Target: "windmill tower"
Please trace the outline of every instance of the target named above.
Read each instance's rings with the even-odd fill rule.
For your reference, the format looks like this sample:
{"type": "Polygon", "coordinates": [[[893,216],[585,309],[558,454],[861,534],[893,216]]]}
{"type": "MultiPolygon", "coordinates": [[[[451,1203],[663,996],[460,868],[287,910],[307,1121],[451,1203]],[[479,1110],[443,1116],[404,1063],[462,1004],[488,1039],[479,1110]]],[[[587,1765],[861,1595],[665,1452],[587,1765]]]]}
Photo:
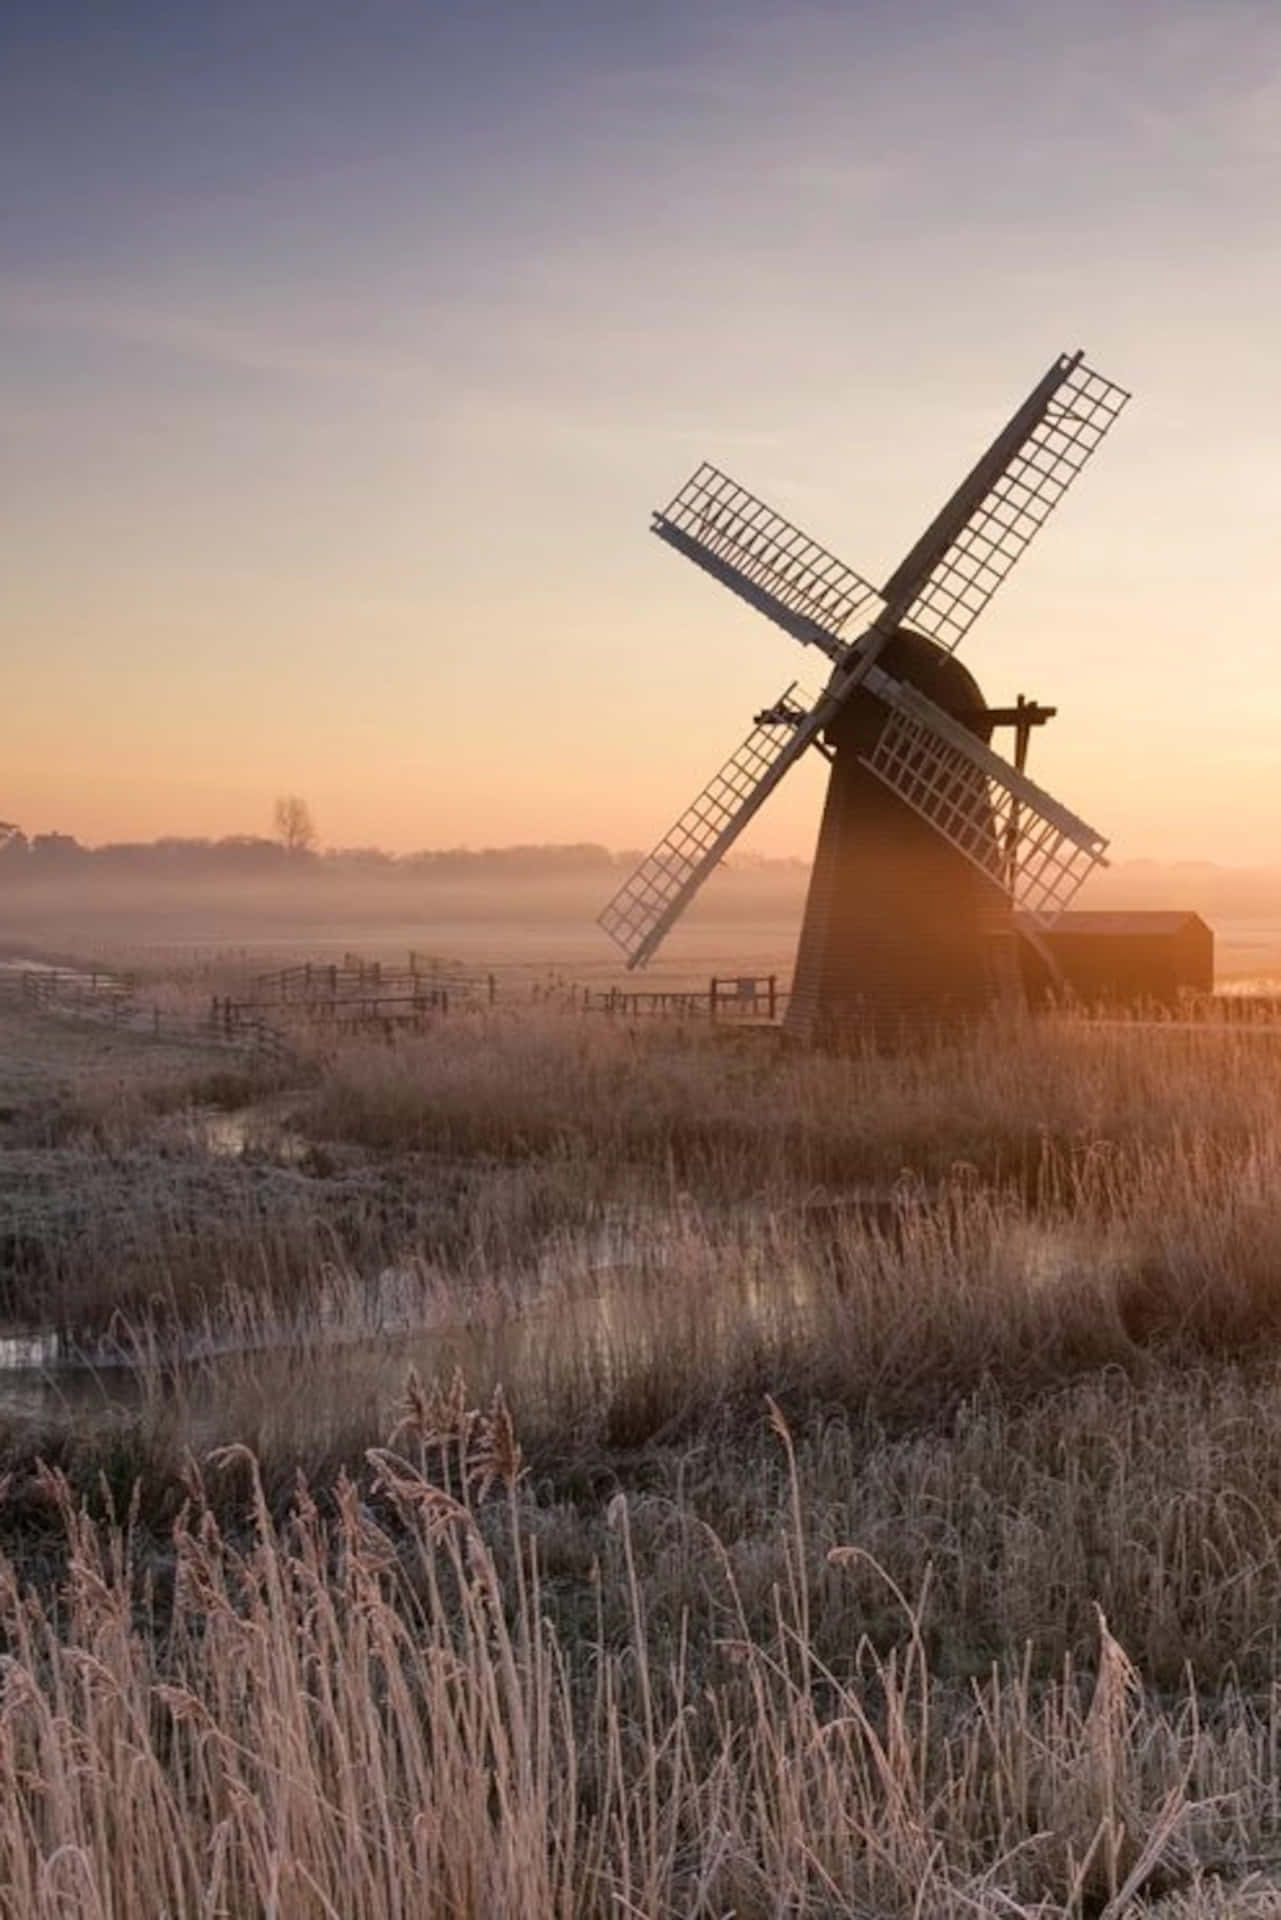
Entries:
{"type": "Polygon", "coordinates": [[[715,467],[704,463],[651,525],[657,535],[832,665],[823,691],[811,700],[794,683],[756,717],[747,738],[609,902],[599,920],[634,967],[646,963],[710,873],[790,768],[812,746],[830,761],[831,771],[802,929],[787,1026],[801,1038],[831,1041],[964,1017],[1019,995],[1016,930],[1050,926],[1104,854],[1107,841],[1026,776],[1029,733],[1055,711],[1020,699],[1014,708],[990,709],[954,650],[1109,430],[1130,396],[1085,365],[1080,352],[1055,361],[880,590],[715,467]],[[995,728],[1016,731],[1012,764],[988,744],[995,728]],[[851,641],[842,633],[857,617],[863,627],[851,641]]]}

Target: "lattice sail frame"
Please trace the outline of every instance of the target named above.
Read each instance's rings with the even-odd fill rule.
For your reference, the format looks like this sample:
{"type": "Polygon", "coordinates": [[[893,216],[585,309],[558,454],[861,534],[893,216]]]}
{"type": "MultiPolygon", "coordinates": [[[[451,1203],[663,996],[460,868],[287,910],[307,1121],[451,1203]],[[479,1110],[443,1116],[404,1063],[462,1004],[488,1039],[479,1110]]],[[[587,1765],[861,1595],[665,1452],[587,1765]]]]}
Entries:
{"type": "MultiPolygon", "coordinates": [[[[1101,443],[1131,395],[1087,366],[1078,355],[1058,362],[1062,376],[1042,416],[1001,469],[899,617],[950,652],[954,650],[1101,443]]],[[[882,592],[891,598],[894,576],[882,592]]]]}
{"type": "Polygon", "coordinates": [[[861,760],[884,784],[1002,890],[1012,892],[1014,906],[1043,928],[1050,927],[1097,865],[1105,864],[1107,840],[975,737],[967,728],[911,687],[873,671],[873,691],[893,701],[891,713],[873,749],[861,760]]]}
{"type": "Polygon", "coordinates": [[[705,462],[653,522],[653,531],[797,639],[825,650],[837,667],[821,697],[805,711],[788,712],[790,688],[613,898],[599,920],[636,966],[650,958],[677,917],[783,775],[864,681],[892,710],[865,765],[1042,925],[1052,924],[1103,856],[1108,842],[914,689],[877,669],[876,658],[901,623],[954,650],[1099,445],[1131,395],[1088,367],[1079,352],[1052,365],[879,593],[843,562],[714,466],[705,462]],[[884,605],[855,648],[837,636],[851,616],[879,598],[884,605]]]}
{"type": "Polygon", "coordinates": [[[847,650],[837,637],[854,614],[876,599],[876,590],[849,566],[719,469],[705,462],[652,522],[652,531],[804,643],[818,645],[835,660],[847,650]]]}
{"type": "Polygon", "coordinates": [[[823,722],[824,702],[812,700],[792,683],[770,709],[759,715],[752,731],[620,888],[599,916],[599,923],[626,954],[629,968],[640,964],[651,955],[684,906],[793,761],[804,752],[823,722]]]}

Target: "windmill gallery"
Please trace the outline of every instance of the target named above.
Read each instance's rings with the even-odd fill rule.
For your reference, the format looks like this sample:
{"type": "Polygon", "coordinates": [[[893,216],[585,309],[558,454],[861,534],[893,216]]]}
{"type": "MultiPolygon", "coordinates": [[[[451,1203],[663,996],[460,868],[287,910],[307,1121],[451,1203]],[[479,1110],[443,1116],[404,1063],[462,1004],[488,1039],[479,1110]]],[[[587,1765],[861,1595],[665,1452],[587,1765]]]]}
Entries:
{"type": "Polygon", "coordinates": [[[794,683],[755,716],[751,733],[611,899],[599,920],[634,968],[647,962],[722,858],[793,765],[812,747],[830,762],[830,771],[785,1025],[796,1038],[825,1045],[884,1038],[1021,1004],[1049,989],[1088,995],[1117,986],[1122,941],[1147,947],[1146,990],[1167,1000],[1180,985],[1208,991],[1213,960],[1208,931],[1194,916],[1067,913],[1080,886],[1105,858],[1105,837],[1027,777],[1030,734],[1056,711],[1019,696],[1014,706],[990,707],[955,650],[1110,429],[1130,396],[1075,353],[1057,358],[879,590],[719,469],[704,463],[652,522],[653,532],[801,643],[825,654],[832,670],[818,698],[805,700],[794,683]],[[992,734],[1007,729],[1015,736],[1012,761],[992,750],[992,734]],[[859,619],[866,623],[851,641],[843,632],[859,619]]]}

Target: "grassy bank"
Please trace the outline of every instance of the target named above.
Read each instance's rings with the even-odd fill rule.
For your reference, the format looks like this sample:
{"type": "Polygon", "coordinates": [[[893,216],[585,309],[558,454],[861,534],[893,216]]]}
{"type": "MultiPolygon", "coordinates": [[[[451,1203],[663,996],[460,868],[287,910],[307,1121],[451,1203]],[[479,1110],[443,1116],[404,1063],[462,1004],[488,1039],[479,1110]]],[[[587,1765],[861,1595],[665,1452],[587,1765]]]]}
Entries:
{"type": "Polygon", "coordinates": [[[1281,1613],[1281,1122],[1273,1041],[1257,1034],[1042,1026],[903,1059],[822,1060],[780,1052],[768,1038],[495,1018],[455,1023],[418,1042],[341,1052],[227,1157],[142,1104],[93,1112],[22,1161],[29,1310],[93,1334],[109,1326],[122,1367],[74,1407],[8,1416],[0,1529],[0,1913],[872,1915],[1275,1913],[1281,1852],[1277,1628],[1281,1613]]]}
{"type": "Polygon", "coordinates": [[[880,1444],[837,1417],[796,1438],[769,1412],[755,1434],[654,1459],[647,1480],[571,1502],[528,1476],[504,1408],[411,1391],[391,1447],[372,1451],[358,1475],[275,1511],[239,1448],[188,1472],[187,1503],[159,1553],[130,1521],[90,1523],[54,1474],[38,1488],[66,1558],[55,1598],[37,1599],[0,1579],[6,1666],[0,1727],[0,1912],[32,1914],[650,1915],[1265,1914],[1277,1910],[1276,1495],[1270,1448],[1242,1446],[1277,1409],[1277,1386],[1163,1374],[1146,1397],[1124,1383],[1077,1388],[1022,1413],[980,1400],[948,1431],[880,1444]],[[225,1531],[232,1488],[246,1517],[225,1531]]]}

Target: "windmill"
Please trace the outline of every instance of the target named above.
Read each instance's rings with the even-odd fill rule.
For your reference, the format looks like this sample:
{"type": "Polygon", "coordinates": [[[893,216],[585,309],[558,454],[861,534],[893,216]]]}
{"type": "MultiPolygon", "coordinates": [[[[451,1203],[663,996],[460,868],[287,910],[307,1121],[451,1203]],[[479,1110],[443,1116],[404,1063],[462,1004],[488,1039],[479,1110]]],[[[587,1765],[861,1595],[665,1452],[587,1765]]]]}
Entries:
{"type": "Polygon", "coordinates": [[[599,919],[634,968],[648,961],[710,873],[795,762],[812,747],[826,756],[831,770],[802,928],[787,1024],[800,1038],[827,1040],[975,1013],[996,1001],[1020,999],[1016,926],[1031,938],[1050,927],[1106,852],[1107,840],[1034,783],[1024,772],[1030,732],[1055,712],[1023,698],[1013,708],[990,708],[953,652],[1118,417],[1130,395],[1088,367],[1081,352],[1057,359],[879,590],[720,470],[704,463],[651,523],[653,532],[800,642],[825,654],[831,670],[818,697],[803,695],[795,682],[757,715],[745,740],[609,902],[599,919]],[[991,732],[1007,725],[1016,733],[1013,763],[991,749],[991,732]]]}

